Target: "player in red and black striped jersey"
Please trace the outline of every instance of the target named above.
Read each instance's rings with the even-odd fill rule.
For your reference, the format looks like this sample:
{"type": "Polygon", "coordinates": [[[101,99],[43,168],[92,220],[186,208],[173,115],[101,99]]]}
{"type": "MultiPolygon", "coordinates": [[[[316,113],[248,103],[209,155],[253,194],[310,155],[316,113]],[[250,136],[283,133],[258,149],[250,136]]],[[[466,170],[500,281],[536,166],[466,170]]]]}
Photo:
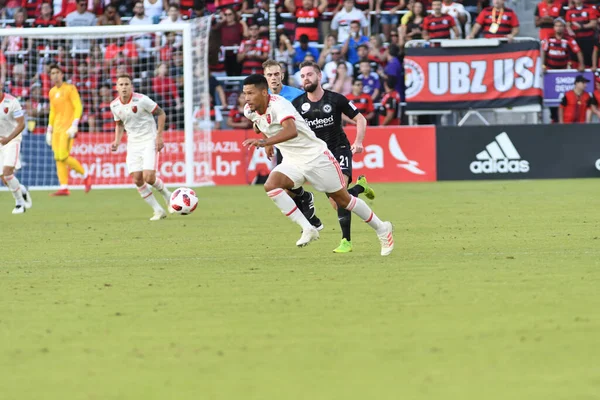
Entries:
{"type": "Polygon", "coordinates": [[[553,36],[554,21],[556,18],[564,16],[565,12],[563,8],[563,1],[559,0],[542,0],[537,5],[534,12],[535,26],[539,28],[539,36],[540,40],[543,40],[553,36]]]}
{"type": "Polygon", "coordinates": [[[265,39],[259,39],[259,28],[256,23],[252,23],[248,30],[250,38],[241,43],[237,56],[237,61],[242,63],[242,75],[249,75],[257,73],[263,74],[262,63],[267,60],[270,49],[269,41],[265,39]]]}
{"type": "Polygon", "coordinates": [[[460,34],[454,18],[447,14],[442,14],[442,0],[432,0],[432,13],[427,15],[424,19],[423,24],[423,39],[427,40],[434,39],[450,39],[451,35],[450,30],[454,31],[454,37],[459,39],[460,34]]]}
{"type": "Polygon", "coordinates": [[[598,17],[595,9],[591,6],[585,5],[582,0],[573,0],[573,6],[568,9],[565,16],[567,27],[567,33],[574,37],[582,51],[586,68],[592,66],[592,55],[595,42],[595,37],[598,17]]]}
{"type": "Polygon", "coordinates": [[[575,85],[574,89],[564,94],[559,110],[559,123],[583,123],[591,121],[592,107],[595,102],[594,98],[585,90],[587,85],[590,81],[580,74],[575,80],[575,85]]]}
{"type": "Polygon", "coordinates": [[[506,38],[511,40],[519,33],[519,21],[516,13],[512,9],[504,7],[504,0],[493,0],[493,6],[483,9],[476,19],[475,23],[468,38],[474,39],[481,30],[484,38],[506,38]]]}
{"type": "Polygon", "coordinates": [[[576,57],[578,61],[578,69],[583,72],[584,68],[583,54],[574,38],[565,38],[565,21],[561,18],[557,18],[553,24],[554,33],[552,36],[542,41],[542,49],[541,56],[543,65],[545,69],[567,69],[572,58],[576,57]]]}

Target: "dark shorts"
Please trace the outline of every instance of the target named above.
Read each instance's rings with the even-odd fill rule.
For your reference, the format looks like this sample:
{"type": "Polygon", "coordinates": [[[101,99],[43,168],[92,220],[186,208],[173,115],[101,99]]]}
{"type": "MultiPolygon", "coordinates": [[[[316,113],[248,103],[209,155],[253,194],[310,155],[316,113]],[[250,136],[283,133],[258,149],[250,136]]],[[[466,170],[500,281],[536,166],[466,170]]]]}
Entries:
{"type": "Polygon", "coordinates": [[[349,182],[352,182],[352,152],[349,146],[342,146],[344,147],[339,147],[335,149],[330,149],[330,150],[340,165],[343,174],[349,178],[349,182]]]}

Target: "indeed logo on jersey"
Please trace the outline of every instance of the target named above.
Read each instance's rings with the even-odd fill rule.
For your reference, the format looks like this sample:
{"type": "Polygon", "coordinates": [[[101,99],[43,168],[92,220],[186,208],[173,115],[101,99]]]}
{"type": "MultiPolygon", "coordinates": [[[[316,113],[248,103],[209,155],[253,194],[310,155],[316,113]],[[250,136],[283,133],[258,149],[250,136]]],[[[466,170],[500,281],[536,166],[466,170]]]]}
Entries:
{"type": "Polygon", "coordinates": [[[477,161],[471,162],[470,167],[471,172],[475,174],[512,173],[526,173],[530,171],[529,161],[521,159],[522,158],[505,131],[495,137],[495,140],[488,144],[485,149],[476,155],[477,161]]]}
{"type": "Polygon", "coordinates": [[[307,123],[309,127],[317,129],[322,128],[333,125],[334,123],[334,117],[335,116],[331,115],[329,117],[325,118],[319,118],[312,120],[307,120],[307,123]]]}

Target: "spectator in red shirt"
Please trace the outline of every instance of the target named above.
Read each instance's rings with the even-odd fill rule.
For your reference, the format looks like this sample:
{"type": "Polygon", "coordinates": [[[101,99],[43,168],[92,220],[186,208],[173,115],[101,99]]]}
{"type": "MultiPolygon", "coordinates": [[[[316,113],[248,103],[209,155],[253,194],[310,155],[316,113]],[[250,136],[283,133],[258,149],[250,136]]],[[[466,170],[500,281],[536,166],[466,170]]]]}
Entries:
{"type": "Polygon", "coordinates": [[[21,8],[25,9],[27,18],[34,19],[38,16],[42,4],[49,4],[52,9],[52,5],[50,0],[22,0],[21,8]]]}
{"type": "MultiPolygon", "coordinates": [[[[294,13],[296,18],[296,31],[295,40],[298,41],[301,35],[306,34],[311,42],[319,42],[319,26],[321,14],[327,9],[327,0],[320,0],[318,7],[315,7],[315,2],[312,0],[302,0],[302,7],[296,9],[294,13]]],[[[292,2],[289,0],[285,4],[292,2]]]]}
{"type": "MultiPolygon", "coordinates": [[[[221,45],[227,47],[238,47],[241,43],[244,37],[248,37],[248,28],[245,22],[237,20],[237,15],[232,8],[226,8],[221,12],[219,22],[213,25],[213,31],[220,36],[221,45]]],[[[225,53],[225,60],[224,62],[227,75],[232,76],[240,75],[241,71],[241,66],[237,61],[237,57],[234,50],[228,49],[225,53]]]]}
{"type": "Polygon", "coordinates": [[[104,60],[104,56],[102,50],[98,44],[93,44],[88,55],[87,60],[89,67],[89,71],[90,75],[94,75],[98,81],[102,81],[106,73],[106,65],[104,60]]]}
{"type": "Polygon", "coordinates": [[[484,38],[506,38],[510,41],[519,33],[519,21],[515,12],[511,9],[504,6],[504,0],[493,0],[494,6],[485,8],[478,16],[469,36],[468,39],[474,39],[481,30],[484,38]]]}
{"type": "Polygon", "coordinates": [[[433,13],[427,15],[424,20],[423,25],[423,39],[427,40],[434,39],[450,39],[451,35],[450,31],[453,30],[455,38],[459,38],[460,34],[459,30],[453,17],[447,14],[442,14],[442,0],[432,0],[432,7],[433,13]]]}
{"type": "Polygon", "coordinates": [[[401,99],[399,93],[394,89],[396,85],[396,77],[389,76],[388,78],[384,80],[384,85],[385,93],[381,101],[380,125],[400,125],[400,107],[401,99]]]}
{"type": "Polygon", "coordinates": [[[76,86],[83,106],[83,113],[80,121],[83,125],[83,131],[91,132],[95,131],[95,124],[96,110],[98,103],[97,93],[98,81],[94,76],[89,74],[89,68],[87,63],[84,59],[78,62],[76,72],[71,79],[71,83],[76,86]]]}
{"type": "Polygon", "coordinates": [[[33,27],[56,27],[60,26],[60,23],[53,15],[52,5],[45,2],[40,5],[39,16],[36,12],[37,18],[34,19],[33,27]]]}
{"type": "Polygon", "coordinates": [[[582,51],[586,67],[591,67],[593,50],[595,42],[595,38],[597,23],[597,11],[591,6],[585,5],[582,0],[573,0],[573,6],[568,9],[566,13],[566,17],[567,33],[574,37],[582,51]]]}
{"type": "Polygon", "coordinates": [[[237,107],[230,110],[228,114],[228,117],[226,122],[228,126],[234,129],[250,129],[252,126],[252,122],[244,116],[245,96],[242,92],[238,97],[238,103],[237,107]]]}
{"type": "Polygon", "coordinates": [[[30,133],[37,134],[44,134],[48,125],[49,107],[49,101],[42,96],[42,88],[40,84],[36,83],[31,86],[30,91],[30,98],[25,103],[24,109],[25,108],[27,116],[28,129],[30,133]]]}
{"type": "Polygon", "coordinates": [[[13,69],[10,81],[8,85],[8,92],[15,97],[22,103],[23,103],[29,98],[30,86],[29,80],[27,78],[26,69],[24,64],[14,64],[13,69]]]}
{"type": "Polygon", "coordinates": [[[590,122],[592,112],[591,107],[593,103],[593,97],[585,91],[587,85],[590,81],[582,75],[578,75],[575,80],[575,85],[574,89],[564,94],[559,110],[559,123],[581,123],[590,122]]]}
{"type": "MultiPolygon", "coordinates": [[[[347,99],[351,101],[359,111],[367,120],[367,121],[371,122],[375,114],[375,110],[373,102],[371,95],[364,93],[363,88],[363,83],[361,79],[355,79],[353,83],[352,90],[351,94],[347,95],[347,99]]],[[[352,120],[347,120],[348,123],[353,124],[357,124],[352,120]]]]}
{"type": "Polygon", "coordinates": [[[542,40],[552,37],[555,19],[564,15],[563,4],[562,0],[542,0],[536,7],[534,12],[535,26],[540,28],[539,31],[539,38],[542,40]]]}
{"type": "Polygon", "coordinates": [[[249,28],[249,32],[250,38],[243,41],[239,48],[237,55],[237,62],[242,65],[242,69],[241,73],[244,75],[257,74],[262,74],[263,72],[262,63],[268,59],[270,48],[269,41],[264,39],[259,39],[259,28],[257,24],[253,23],[249,28]]]}
{"type": "Polygon", "coordinates": [[[181,100],[179,96],[175,80],[168,76],[168,65],[164,62],[160,62],[155,71],[155,75],[152,79],[152,89],[154,93],[160,100],[160,104],[164,104],[163,108],[164,108],[170,121],[172,128],[176,122],[178,122],[179,111],[182,107],[181,100]]]}
{"type": "Polygon", "coordinates": [[[115,97],[112,92],[111,86],[107,84],[102,84],[98,92],[99,98],[99,102],[98,111],[96,115],[96,120],[97,122],[96,127],[97,131],[105,133],[110,133],[114,132],[115,128],[115,124],[114,117],[110,108],[110,104],[114,99],[115,97]]]}
{"type": "Polygon", "coordinates": [[[542,41],[542,48],[541,57],[543,65],[545,69],[565,69],[569,68],[569,62],[575,56],[578,60],[577,66],[580,72],[584,70],[584,66],[583,55],[576,41],[572,38],[565,38],[565,21],[561,18],[557,18],[554,23],[553,31],[553,35],[542,41]]]}

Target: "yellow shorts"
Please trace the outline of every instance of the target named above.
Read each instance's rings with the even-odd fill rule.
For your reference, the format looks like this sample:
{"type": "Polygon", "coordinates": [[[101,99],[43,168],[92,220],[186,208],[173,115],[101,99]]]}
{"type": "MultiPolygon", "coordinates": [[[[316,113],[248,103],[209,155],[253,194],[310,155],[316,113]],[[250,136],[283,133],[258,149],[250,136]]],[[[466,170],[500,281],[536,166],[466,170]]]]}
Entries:
{"type": "Polygon", "coordinates": [[[70,137],[64,132],[54,132],[52,136],[52,149],[54,153],[54,157],[56,161],[63,161],[68,158],[74,142],[74,139],[70,137]]]}

